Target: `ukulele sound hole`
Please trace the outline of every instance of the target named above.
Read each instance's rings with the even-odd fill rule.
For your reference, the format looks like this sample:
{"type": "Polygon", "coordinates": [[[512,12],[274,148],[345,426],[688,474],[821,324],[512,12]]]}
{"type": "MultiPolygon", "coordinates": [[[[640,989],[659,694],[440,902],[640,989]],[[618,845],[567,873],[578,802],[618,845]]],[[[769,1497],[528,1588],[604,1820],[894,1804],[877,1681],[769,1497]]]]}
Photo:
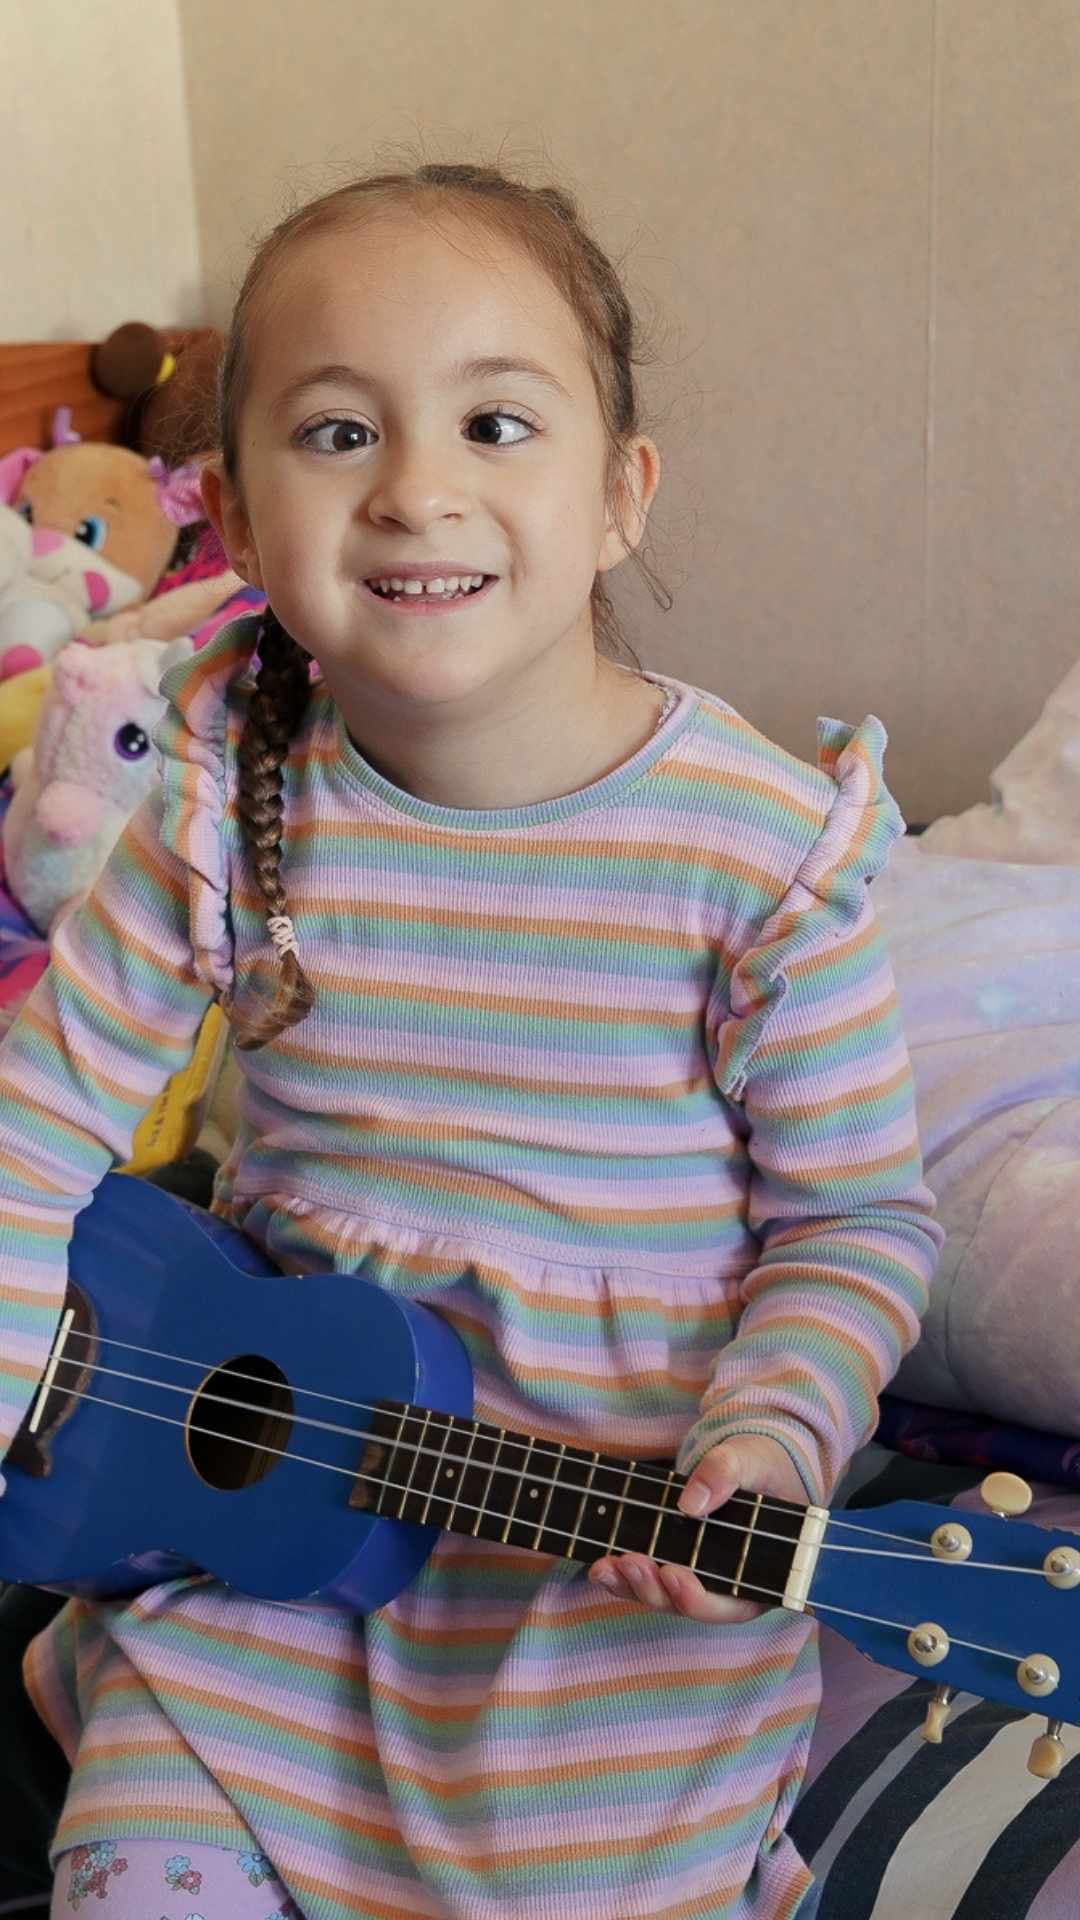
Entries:
{"type": "Polygon", "coordinates": [[[187,1450],[194,1470],[205,1483],[217,1490],[235,1490],[253,1485],[270,1473],[288,1442],[292,1424],[293,1399],[284,1375],[274,1363],[259,1355],[242,1355],[221,1365],[209,1374],[190,1404],[186,1429],[187,1450]]]}

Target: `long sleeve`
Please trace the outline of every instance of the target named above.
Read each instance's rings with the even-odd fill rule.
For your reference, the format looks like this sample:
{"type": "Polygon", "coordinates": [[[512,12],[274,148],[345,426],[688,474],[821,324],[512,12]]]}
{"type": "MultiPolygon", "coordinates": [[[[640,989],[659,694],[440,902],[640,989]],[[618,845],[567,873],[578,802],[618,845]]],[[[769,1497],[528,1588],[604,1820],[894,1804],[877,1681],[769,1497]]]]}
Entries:
{"type": "Polygon", "coordinates": [[[679,1468],[688,1473],[709,1448],[739,1432],[770,1435],[786,1447],[812,1500],[827,1499],[852,1454],[877,1424],[877,1397],[916,1338],[942,1239],[922,1172],[909,1059],[901,1030],[892,972],[868,888],[901,822],[880,780],[881,728],[869,722],[838,749],[838,797],[819,839],[712,1008],[717,1085],[740,1117],[748,1160],[748,1225],[760,1244],[760,1257],[741,1285],[743,1305],[736,1336],[718,1356],[694,1425],[680,1450],[679,1468]]]}

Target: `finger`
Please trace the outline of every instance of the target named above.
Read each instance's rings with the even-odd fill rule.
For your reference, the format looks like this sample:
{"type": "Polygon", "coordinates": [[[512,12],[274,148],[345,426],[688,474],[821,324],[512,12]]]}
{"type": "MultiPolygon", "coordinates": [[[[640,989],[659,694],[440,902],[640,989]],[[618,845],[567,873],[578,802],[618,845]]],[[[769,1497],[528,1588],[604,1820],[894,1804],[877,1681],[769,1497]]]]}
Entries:
{"type": "Polygon", "coordinates": [[[737,1622],[749,1620],[765,1610],[757,1603],[708,1592],[697,1578],[686,1569],[666,1565],[659,1569],[659,1579],[675,1610],[688,1618],[706,1623],[737,1622]]]}
{"type": "Polygon", "coordinates": [[[590,1578],[597,1584],[658,1610],[670,1610],[672,1602],[659,1577],[659,1571],[655,1564],[643,1556],[624,1555],[597,1563],[590,1569],[590,1578]]]}
{"type": "Polygon", "coordinates": [[[721,1505],[739,1488],[740,1482],[738,1453],[733,1443],[714,1449],[700,1461],[680,1495],[677,1505],[681,1511],[694,1518],[701,1518],[721,1505]]]}

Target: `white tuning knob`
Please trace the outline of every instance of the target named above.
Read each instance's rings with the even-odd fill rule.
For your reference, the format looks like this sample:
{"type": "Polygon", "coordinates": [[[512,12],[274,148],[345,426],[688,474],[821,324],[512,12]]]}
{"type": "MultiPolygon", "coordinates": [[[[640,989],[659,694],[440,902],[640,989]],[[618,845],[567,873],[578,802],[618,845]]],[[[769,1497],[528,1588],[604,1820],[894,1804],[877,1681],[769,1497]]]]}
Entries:
{"type": "Polygon", "coordinates": [[[940,1744],[954,1694],[954,1689],[950,1686],[944,1685],[937,1688],[928,1704],[922,1728],[922,1739],[932,1744],[940,1744]]]}
{"type": "Polygon", "coordinates": [[[1045,1734],[1037,1737],[1031,1747],[1026,1769],[1038,1778],[1055,1779],[1060,1772],[1065,1756],[1065,1748],[1061,1738],[1062,1721],[1058,1720],[1048,1720],[1045,1734]]]}
{"type": "Polygon", "coordinates": [[[929,1667],[938,1665],[950,1652],[950,1640],[944,1629],[935,1623],[925,1622],[911,1629],[907,1637],[907,1649],[912,1658],[921,1665],[929,1667]]]}
{"type": "Polygon", "coordinates": [[[938,1527],[931,1536],[930,1544],[933,1555],[942,1560],[951,1560],[959,1563],[965,1561],[970,1557],[973,1547],[972,1535],[966,1527],[950,1521],[938,1527]]]}
{"type": "Polygon", "coordinates": [[[1044,1558],[1043,1569],[1050,1584],[1055,1588],[1068,1590],[1080,1586],[1080,1552],[1073,1548],[1059,1546],[1052,1549],[1044,1558]]]}
{"type": "Polygon", "coordinates": [[[1018,1476],[1007,1472],[994,1472],[985,1478],[979,1488],[980,1496],[988,1508],[1000,1517],[1018,1517],[1029,1510],[1033,1497],[1031,1489],[1025,1481],[1018,1476]]]}
{"type": "Polygon", "coordinates": [[[1060,1680],[1060,1669],[1052,1657],[1044,1654],[1031,1654],[1020,1662],[1016,1671],[1017,1683],[1027,1693],[1036,1697],[1046,1696],[1056,1689],[1060,1680]]]}

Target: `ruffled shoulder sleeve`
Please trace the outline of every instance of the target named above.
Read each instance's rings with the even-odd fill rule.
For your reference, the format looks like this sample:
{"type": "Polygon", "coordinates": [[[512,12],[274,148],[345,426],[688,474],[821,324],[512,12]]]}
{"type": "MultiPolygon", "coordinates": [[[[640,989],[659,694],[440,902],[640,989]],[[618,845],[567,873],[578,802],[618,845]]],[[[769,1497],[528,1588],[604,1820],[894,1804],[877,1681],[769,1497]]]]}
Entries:
{"type": "Polygon", "coordinates": [[[155,734],[163,785],[161,843],[181,861],[187,873],[190,936],[197,974],[218,993],[228,992],[233,980],[233,946],[228,902],[230,871],[226,834],[231,778],[227,760],[231,716],[242,709],[250,683],[250,665],[260,623],[250,616],[231,622],[197,653],[168,670],[160,686],[169,704],[155,734]]]}
{"type": "Polygon", "coordinates": [[[869,715],[858,728],[827,717],[818,719],[818,767],[835,785],[825,819],[782,897],[753,934],[733,969],[716,1041],[715,1074],[721,1093],[735,1101],[742,1097],[751,1063],[788,991],[788,973],[793,963],[850,935],[866,911],[866,886],[885,865],[894,841],[904,830],[903,816],[884,783],[882,768],[887,736],[880,721],[869,715]]]}

